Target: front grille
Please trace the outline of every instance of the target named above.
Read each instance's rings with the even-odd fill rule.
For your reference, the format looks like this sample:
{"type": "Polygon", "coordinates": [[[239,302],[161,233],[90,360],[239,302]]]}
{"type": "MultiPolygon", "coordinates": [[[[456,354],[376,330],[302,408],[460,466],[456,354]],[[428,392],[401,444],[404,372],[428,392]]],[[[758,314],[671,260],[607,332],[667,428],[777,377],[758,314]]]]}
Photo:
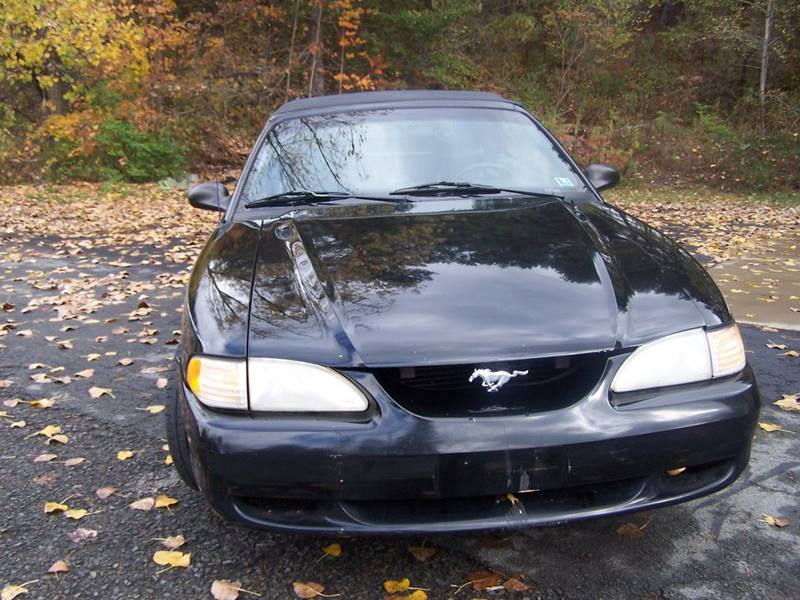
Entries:
{"type": "Polygon", "coordinates": [[[608,353],[592,353],[588,354],[480,364],[407,367],[376,369],[373,374],[393,399],[408,410],[420,415],[436,417],[469,416],[496,416],[510,414],[526,414],[558,409],[571,405],[587,395],[599,381],[605,368],[608,353]],[[470,383],[470,377],[476,369],[488,369],[492,371],[528,372],[511,378],[497,391],[489,392],[478,376],[470,383]]]}

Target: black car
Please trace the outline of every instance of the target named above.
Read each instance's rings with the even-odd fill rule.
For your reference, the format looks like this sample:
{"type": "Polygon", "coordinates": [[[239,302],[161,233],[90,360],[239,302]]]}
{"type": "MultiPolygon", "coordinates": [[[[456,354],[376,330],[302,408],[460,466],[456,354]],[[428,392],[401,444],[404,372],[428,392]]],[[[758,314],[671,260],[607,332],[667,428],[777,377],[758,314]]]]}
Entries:
{"type": "Polygon", "coordinates": [[[200,489],[217,513],[240,524],[286,531],[349,533],[408,533],[476,530],[550,524],[663,506],[712,493],[732,483],[746,466],[761,399],[732,316],[712,279],[684,249],[642,222],[604,201],[598,192],[620,180],[614,168],[594,164],[582,172],[555,139],[521,105],[490,93],[426,91],[360,93],[289,101],[273,114],[255,145],[232,196],[218,183],[199,185],[188,194],[193,207],[222,211],[221,220],[199,256],[188,286],[178,367],[178,394],[167,413],[169,442],[176,469],[187,484],[200,489]]]}

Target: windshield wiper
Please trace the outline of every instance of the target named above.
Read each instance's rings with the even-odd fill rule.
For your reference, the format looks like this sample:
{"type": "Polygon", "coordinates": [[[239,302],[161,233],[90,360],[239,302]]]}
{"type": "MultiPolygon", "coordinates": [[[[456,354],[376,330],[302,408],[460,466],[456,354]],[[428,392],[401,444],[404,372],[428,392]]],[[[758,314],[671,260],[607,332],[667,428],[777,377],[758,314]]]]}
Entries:
{"type": "Polygon", "coordinates": [[[444,181],[439,181],[415,186],[400,188],[391,192],[391,195],[421,196],[445,194],[467,196],[484,195],[504,193],[513,193],[532,197],[551,198],[558,198],[563,200],[563,196],[541,192],[513,189],[481,184],[476,184],[468,182],[444,181]]]}
{"type": "Polygon", "coordinates": [[[343,199],[353,198],[358,199],[397,203],[402,202],[406,202],[409,200],[393,197],[365,195],[343,191],[321,191],[299,190],[288,191],[252,200],[244,204],[244,208],[254,208],[272,206],[286,206],[323,203],[343,199]]]}

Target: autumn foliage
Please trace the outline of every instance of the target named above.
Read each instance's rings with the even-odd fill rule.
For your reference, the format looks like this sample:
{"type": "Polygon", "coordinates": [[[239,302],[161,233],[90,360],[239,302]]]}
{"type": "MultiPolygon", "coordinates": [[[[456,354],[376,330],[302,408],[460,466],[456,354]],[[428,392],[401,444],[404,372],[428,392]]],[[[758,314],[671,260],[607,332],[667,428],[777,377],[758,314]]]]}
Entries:
{"type": "Polygon", "coordinates": [[[271,110],[288,99],[310,95],[401,88],[491,89],[526,103],[581,159],[610,161],[633,175],[702,179],[723,186],[788,187],[800,184],[800,4],[771,0],[739,1],[529,0],[274,0],[3,0],[0,15],[0,180],[70,179],[144,181],[239,165],[271,110]],[[760,91],[760,71],[766,70],[765,87],[760,91]],[[769,13],[769,39],[763,39],[769,13]]]}

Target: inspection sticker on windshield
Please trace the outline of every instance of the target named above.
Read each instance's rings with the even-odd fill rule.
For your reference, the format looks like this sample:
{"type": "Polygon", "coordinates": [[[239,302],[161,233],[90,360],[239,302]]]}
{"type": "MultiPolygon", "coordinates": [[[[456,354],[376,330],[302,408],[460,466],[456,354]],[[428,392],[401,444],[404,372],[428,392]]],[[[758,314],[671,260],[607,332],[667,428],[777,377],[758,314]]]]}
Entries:
{"type": "Polygon", "coordinates": [[[575,185],[573,181],[571,179],[563,177],[554,177],[554,181],[561,187],[574,187],[575,185]]]}

